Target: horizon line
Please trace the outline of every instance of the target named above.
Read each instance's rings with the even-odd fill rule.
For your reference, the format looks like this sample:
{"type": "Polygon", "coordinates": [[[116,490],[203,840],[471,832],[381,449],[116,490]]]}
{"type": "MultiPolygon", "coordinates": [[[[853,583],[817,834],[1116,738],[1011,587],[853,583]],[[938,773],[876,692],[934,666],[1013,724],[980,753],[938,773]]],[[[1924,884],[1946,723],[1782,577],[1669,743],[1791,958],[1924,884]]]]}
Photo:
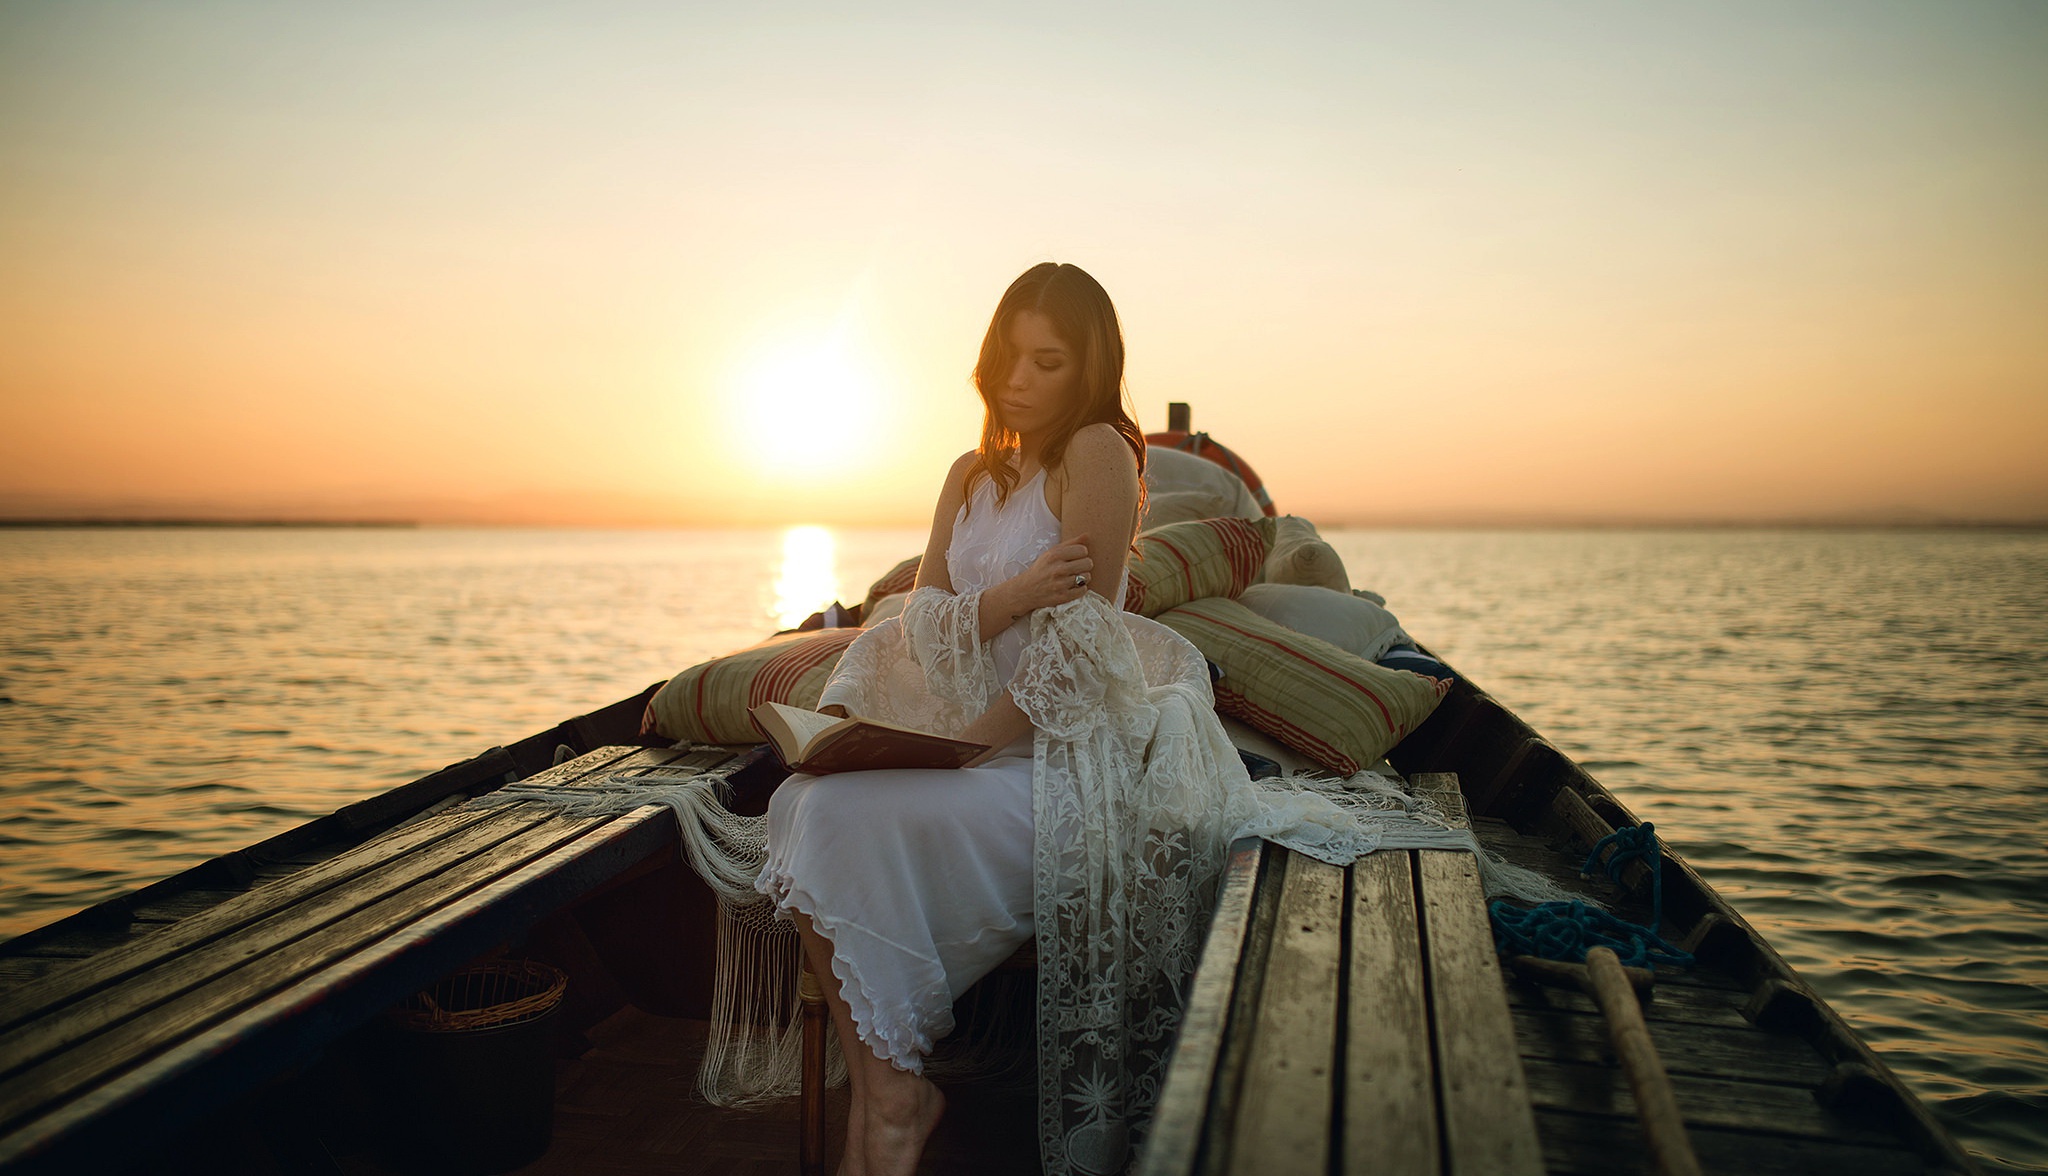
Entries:
{"type": "MultiPolygon", "coordinates": [[[[581,523],[373,518],[358,519],[178,516],[40,516],[0,519],[0,530],[123,529],[344,529],[630,531],[707,531],[774,530],[803,525],[852,530],[923,530],[924,523],[822,523],[811,520],[734,523],[702,522],[593,522],[581,523]]],[[[1536,517],[1475,517],[1315,520],[1319,530],[1679,530],[1784,529],[1931,530],[1952,529],[2025,531],[2048,530],[2048,519],[1958,518],[1886,518],[1817,516],[1769,519],[1730,517],[1661,518],[1576,516],[1536,517]]]]}

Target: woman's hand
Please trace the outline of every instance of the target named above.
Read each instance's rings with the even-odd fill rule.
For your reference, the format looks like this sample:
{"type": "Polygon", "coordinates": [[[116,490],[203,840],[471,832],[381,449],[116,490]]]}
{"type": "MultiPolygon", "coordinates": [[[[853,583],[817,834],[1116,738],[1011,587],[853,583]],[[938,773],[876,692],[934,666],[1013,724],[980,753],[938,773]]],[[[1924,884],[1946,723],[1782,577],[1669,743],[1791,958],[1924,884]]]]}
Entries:
{"type": "Polygon", "coordinates": [[[1038,610],[1081,598],[1096,571],[1096,562],[1087,553],[1087,535],[1075,535],[1071,541],[1050,547],[1027,568],[1003,583],[1008,601],[1017,617],[1027,617],[1038,610]]]}
{"type": "Polygon", "coordinates": [[[1094,563],[1086,546],[1087,535],[1054,546],[1042,554],[1024,571],[984,593],[984,614],[988,613],[987,596],[996,595],[999,614],[1009,619],[994,627],[998,630],[1040,608],[1057,606],[1079,599],[1089,586],[1094,563]]]}

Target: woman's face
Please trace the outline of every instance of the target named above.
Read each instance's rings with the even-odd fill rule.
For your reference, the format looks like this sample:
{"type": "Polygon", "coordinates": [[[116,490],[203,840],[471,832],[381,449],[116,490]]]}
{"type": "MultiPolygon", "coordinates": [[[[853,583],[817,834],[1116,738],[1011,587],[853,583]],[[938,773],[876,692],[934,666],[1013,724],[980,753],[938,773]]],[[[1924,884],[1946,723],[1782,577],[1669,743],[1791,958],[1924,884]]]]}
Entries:
{"type": "Polygon", "coordinates": [[[1049,428],[1067,411],[1078,384],[1079,358],[1055,332],[1048,317],[1035,311],[1021,311],[1012,316],[1005,329],[1006,350],[1010,357],[1009,368],[996,395],[997,417],[1002,424],[1026,439],[1049,428]]]}

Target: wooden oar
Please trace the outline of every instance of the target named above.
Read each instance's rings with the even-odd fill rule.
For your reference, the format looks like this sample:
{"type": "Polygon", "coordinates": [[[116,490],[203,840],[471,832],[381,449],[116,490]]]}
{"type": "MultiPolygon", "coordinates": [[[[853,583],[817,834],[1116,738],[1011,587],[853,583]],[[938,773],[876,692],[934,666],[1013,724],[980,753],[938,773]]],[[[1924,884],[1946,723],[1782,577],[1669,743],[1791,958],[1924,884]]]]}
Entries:
{"type": "Polygon", "coordinates": [[[1610,1039],[1628,1078],[1643,1130],[1660,1176],[1700,1176],[1701,1169],[1686,1134],[1673,1089],[1650,1036],[1636,993],[1649,990],[1652,975],[1644,969],[1624,968],[1610,947],[1594,947],[1588,951],[1584,966],[1522,956],[1510,961],[1518,974],[1544,984],[1574,983],[1592,996],[1606,1019],[1610,1039]]]}

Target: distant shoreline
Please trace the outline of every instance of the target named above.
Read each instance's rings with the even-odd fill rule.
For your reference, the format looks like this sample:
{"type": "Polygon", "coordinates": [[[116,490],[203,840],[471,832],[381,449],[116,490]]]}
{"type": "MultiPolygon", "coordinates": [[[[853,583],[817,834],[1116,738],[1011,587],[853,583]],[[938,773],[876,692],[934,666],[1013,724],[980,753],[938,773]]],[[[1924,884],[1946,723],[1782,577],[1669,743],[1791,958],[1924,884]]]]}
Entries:
{"type": "Polygon", "coordinates": [[[24,519],[0,519],[0,529],[56,529],[79,528],[107,529],[150,528],[199,528],[216,529],[259,528],[276,529],[323,528],[417,529],[421,524],[412,520],[312,520],[266,519],[146,518],[28,518],[24,519]]]}
{"type": "Polygon", "coordinates": [[[1765,530],[1939,531],[1944,530],[2003,531],[2048,531],[2048,520],[1862,520],[1817,518],[1764,520],[1736,519],[1673,519],[1669,520],[1615,519],[1494,520],[1446,521],[1339,520],[1326,523],[1316,520],[1319,530],[1487,530],[1510,531],[1547,530],[1574,531],[1620,530],[1765,530]]]}
{"type": "MultiPolygon", "coordinates": [[[[1951,519],[1917,520],[1790,519],[1764,520],[1734,519],[1509,519],[1407,520],[1338,518],[1313,520],[1324,531],[1515,531],[1724,530],[1799,531],[1803,530],[2039,532],[2048,529],[2048,520],[1985,520],[1951,519]]],[[[186,518],[0,518],[0,530],[113,529],[308,529],[627,531],[778,530],[798,523],[718,524],[586,524],[424,521],[403,519],[354,519],[332,520],[260,518],[242,519],[186,518]]],[[[920,529],[907,524],[822,524],[832,528],[852,531],[920,529]]]]}

